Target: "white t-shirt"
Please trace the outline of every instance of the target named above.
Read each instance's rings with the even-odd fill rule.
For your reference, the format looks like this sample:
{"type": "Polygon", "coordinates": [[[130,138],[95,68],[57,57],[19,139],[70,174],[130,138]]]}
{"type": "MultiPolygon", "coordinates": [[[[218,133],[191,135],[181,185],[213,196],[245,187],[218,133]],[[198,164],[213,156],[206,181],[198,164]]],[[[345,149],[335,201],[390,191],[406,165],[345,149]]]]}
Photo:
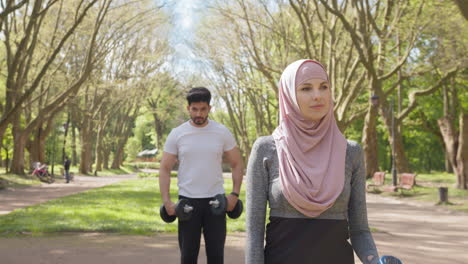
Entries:
{"type": "Polygon", "coordinates": [[[223,125],[208,119],[208,124],[204,127],[195,127],[188,121],[173,129],[168,136],[164,148],[165,152],[178,156],[179,165],[178,174],[178,179],[179,195],[185,196],[191,198],[208,198],[224,192],[222,172],[222,156],[224,152],[231,150],[236,146],[235,139],[229,130],[223,125]]]}

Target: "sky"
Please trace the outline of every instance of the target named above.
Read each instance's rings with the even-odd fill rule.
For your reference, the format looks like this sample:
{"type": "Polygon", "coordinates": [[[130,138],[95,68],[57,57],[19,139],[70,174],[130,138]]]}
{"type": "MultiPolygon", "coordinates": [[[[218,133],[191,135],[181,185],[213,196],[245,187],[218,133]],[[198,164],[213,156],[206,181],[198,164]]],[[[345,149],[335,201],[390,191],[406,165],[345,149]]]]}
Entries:
{"type": "Polygon", "coordinates": [[[175,52],[172,59],[172,68],[179,74],[196,74],[202,63],[195,55],[192,47],[195,37],[195,33],[197,29],[197,24],[200,20],[202,13],[206,7],[207,0],[169,0],[167,6],[168,11],[172,16],[172,29],[170,32],[169,40],[171,45],[175,52]]]}

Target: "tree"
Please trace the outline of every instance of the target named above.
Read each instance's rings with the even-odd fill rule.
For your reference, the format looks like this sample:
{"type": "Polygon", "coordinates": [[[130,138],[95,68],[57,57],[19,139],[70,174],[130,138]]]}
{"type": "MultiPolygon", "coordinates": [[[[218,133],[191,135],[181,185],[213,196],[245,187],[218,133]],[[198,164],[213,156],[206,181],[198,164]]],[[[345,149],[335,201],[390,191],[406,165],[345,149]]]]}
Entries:
{"type": "MultiPolygon", "coordinates": [[[[60,7],[55,26],[71,24],[64,31],[53,35],[50,41],[50,48],[46,53],[45,60],[41,56],[39,61],[35,62],[35,52],[39,46],[38,42],[45,16],[57,0],[44,2],[40,0],[33,3],[30,16],[23,18],[12,17],[4,21],[4,34],[8,69],[6,85],[6,102],[0,125],[0,136],[2,136],[8,124],[12,122],[14,138],[14,151],[11,172],[19,174],[24,174],[24,150],[28,136],[44,119],[57,113],[64,106],[64,102],[71,95],[76,92],[90,73],[93,58],[89,57],[84,65],[82,75],[66,89],[55,95],[51,101],[40,110],[36,117],[24,126],[20,123],[23,104],[29,100],[37,88],[44,84],[43,79],[67,41],[83,20],[89,10],[97,1],[91,1],[87,3],[83,1],[79,3],[75,12],[75,20],[71,23],[64,23],[60,7]],[[27,82],[33,73],[32,66],[38,62],[36,74],[32,76],[32,82],[27,82]],[[24,31],[15,31],[23,27],[19,25],[25,20],[24,31]],[[60,40],[56,42],[56,38],[60,40]]],[[[91,41],[89,48],[92,50],[95,41],[91,41]]],[[[24,9],[29,10],[27,4],[24,9]]]]}
{"type": "Polygon", "coordinates": [[[468,1],[464,0],[454,0],[454,1],[457,5],[461,13],[467,21],[468,19],[468,1]]]}
{"type": "MultiPolygon", "coordinates": [[[[396,166],[398,171],[403,172],[411,171],[405,154],[401,128],[403,121],[416,106],[418,98],[432,93],[438,89],[442,84],[446,80],[456,72],[457,68],[448,69],[441,79],[429,87],[419,90],[407,91],[408,101],[406,108],[399,111],[395,114],[394,124],[396,128],[393,131],[392,116],[390,109],[391,95],[401,84],[405,79],[416,74],[413,70],[417,67],[404,67],[408,62],[417,41],[428,22],[421,18],[425,1],[412,2],[402,1],[355,1],[349,7],[335,1],[328,2],[320,0],[316,2],[324,6],[328,11],[339,18],[345,29],[350,36],[356,49],[367,72],[369,94],[378,96],[381,103],[377,107],[369,106],[364,129],[364,148],[366,159],[366,167],[368,175],[372,175],[378,168],[375,127],[378,109],[389,133],[389,144],[394,147],[396,166]],[[357,21],[356,27],[352,25],[352,21],[357,21]],[[386,59],[393,55],[394,59],[386,59]],[[402,73],[402,69],[407,71],[402,73]]],[[[402,98],[398,98],[397,102],[402,102],[402,98]]]]}
{"type": "Polygon", "coordinates": [[[161,151],[163,147],[163,135],[167,133],[169,122],[180,113],[182,107],[185,101],[184,92],[181,88],[181,84],[176,80],[168,72],[162,72],[155,76],[150,85],[151,96],[146,100],[154,120],[154,126],[156,133],[156,147],[161,151]]]}
{"type": "MultiPolygon", "coordinates": [[[[149,97],[153,78],[158,72],[168,52],[167,39],[163,30],[166,25],[166,20],[163,14],[159,11],[160,7],[150,8],[154,5],[149,1],[142,1],[138,3],[127,3],[113,10],[107,23],[107,29],[103,36],[113,36],[106,43],[108,47],[100,68],[95,77],[100,82],[95,84],[97,90],[92,99],[101,98],[97,109],[89,111],[87,116],[91,116],[93,126],[89,132],[95,135],[96,140],[83,154],[81,169],[83,173],[90,171],[92,154],[91,150],[94,146],[95,168],[95,174],[103,168],[108,168],[110,152],[114,153],[111,167],[115,169],[120,167],[124,159],[124,152],[126,144],[145,98],[149,97]],[[121,19],[121,23],[115,24],[114,17],[121,19]]],[[[81,110],[86,112],[91,107],[86,107],[81,110]]]]}
{"type": "Polygon", "coordinates": [[[28,0],[24,0],[17,2],[14,0],[1,0],[0,2],[0,6],[2,10],[0,13],[0,31],[2,30],[3,22],[9,14],[10,14],[16,10],[20,9],[20,8],[28,2],[28,0]]]}
{"type": "Polygon", "coordinates": [[[234,2],[217,1],[212,8],[212,15],[204,21],[205,29],[199,32],[200,40],[197,50],[201,56],[206,57],[209,70],[206,75],[223,100],[234,134],[245,151],[249,152],[252,141],[260,135],[270,134],[276,126],[278,81],[284,68],[295,59],[308,58],[317,59],[325,64],[330,74],[334,96],[336,100],[335,111],[340,128],[344,131],[354,120],[361,118],[366,113],[365,100],[360,99],[366,72],[362,70],[360,59],[348,36],[343,33],[343,27],[336,18],[312,1],[259,1],[238,0],[234,2]],[[219,24],[225,30],[214,32],[209,30],[208,24],[219,24]],[[211,39],[212,46],[203,45],[205,39],[211,39]],[[255,126],[257,131],[251,131],[250,126],[255,126]]]}

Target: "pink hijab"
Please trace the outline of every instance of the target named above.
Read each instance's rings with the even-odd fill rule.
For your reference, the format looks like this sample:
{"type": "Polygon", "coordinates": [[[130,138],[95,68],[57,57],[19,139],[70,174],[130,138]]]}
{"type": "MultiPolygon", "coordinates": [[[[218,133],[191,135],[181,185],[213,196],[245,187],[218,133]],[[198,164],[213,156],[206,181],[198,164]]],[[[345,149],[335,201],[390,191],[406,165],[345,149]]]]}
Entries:
{"type": "Polygon", "coordinates": [[[332,206],[342,191],[344,184],[344,175],[347,141],[339,130],[333,112],[333,102],[331,97],[329,112],[318,122],[307,120],[302,117],[296,98],[296,86],[311,78],[320,78],[328,81],[328,76],[323,67],[320,63],[312,60],[299,60],[289,65],[284,71],[281,77],[279,91],[280,123],[273,133],[279,160],[279,173],[283,194],[292,206],[305,215],[311,217],[316,217],[332,206]]]}

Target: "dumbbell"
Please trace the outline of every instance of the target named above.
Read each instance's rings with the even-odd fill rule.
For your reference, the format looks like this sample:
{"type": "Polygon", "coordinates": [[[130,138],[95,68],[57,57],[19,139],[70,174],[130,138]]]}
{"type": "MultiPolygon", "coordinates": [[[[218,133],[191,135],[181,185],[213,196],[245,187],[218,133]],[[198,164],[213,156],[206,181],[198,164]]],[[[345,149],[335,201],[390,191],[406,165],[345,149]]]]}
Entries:
{"type": "Polygon", "coordinates": [[[176,215],[169,215],[163,205],[160,206],[160,215],[163,220],[168,223],[174,222],[177,217],[181,221],[186,221],[190,219],[192,215],[194,208],[194,207],[190,205],[188,200],[186,199],[180,199],[176,204],[176,209],[175,207],[176,215]]]}
{"type": "Polygon", "coordinates": [[[402,264],[401,260],[393,256],[382,256],[379,260],[379,264],[402,264]]]}
{"type": "Polygon", "coordinates": [[[233,219],[237,219],[242,213],[243,209],[243,205],[241,200],[239,198],[238,200],[235,207],[232,211],[228,212],[226,211],[227,209],[227,199],[225,195],[223,194],[217,194],[213,199],[209,201],[210,207],[211,205],[211,210],[214,215],[220,215],[224,213],[227,213],[230,218],[233,219]]]}

